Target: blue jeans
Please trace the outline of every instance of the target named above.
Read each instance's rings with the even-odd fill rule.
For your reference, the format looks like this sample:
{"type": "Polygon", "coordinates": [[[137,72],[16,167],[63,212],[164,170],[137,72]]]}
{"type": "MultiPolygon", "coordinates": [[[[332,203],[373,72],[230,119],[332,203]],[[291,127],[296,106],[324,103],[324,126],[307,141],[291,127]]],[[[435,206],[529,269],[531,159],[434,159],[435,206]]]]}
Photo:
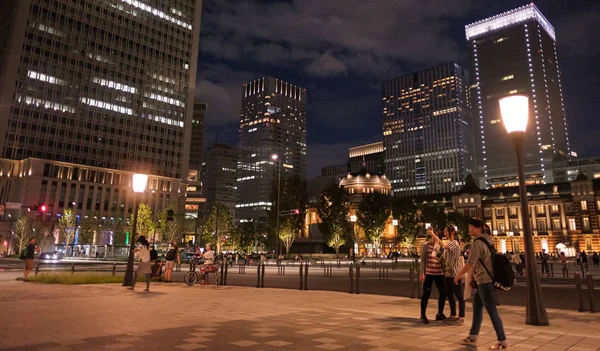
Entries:
{"type": "Polygon", "coordinates": [[[497,335],[498,341],[502,342],[506,340],[503,324],[497,309],[497,300],[495,288],[491,282],[490,283],[478,284],[477,293],[473,300],[473,319],[471,329],[469,333],[470,336],[478,336],[483,318],[483,308],[485,308],[489,315],[495,331],[497,335]]]}

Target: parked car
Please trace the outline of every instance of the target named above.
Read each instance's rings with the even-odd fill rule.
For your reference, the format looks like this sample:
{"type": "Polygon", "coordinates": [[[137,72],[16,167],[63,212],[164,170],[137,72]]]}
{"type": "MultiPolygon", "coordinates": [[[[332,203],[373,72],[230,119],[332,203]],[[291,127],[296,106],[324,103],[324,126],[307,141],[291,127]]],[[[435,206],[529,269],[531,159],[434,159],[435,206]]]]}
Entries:
{"type": "Polygon", "coordinates": [[[38,257],[41,260],[58,260],[63,258],[63,255],[57,252],[43,252],[45,253],[40,253],[38,257]]]}

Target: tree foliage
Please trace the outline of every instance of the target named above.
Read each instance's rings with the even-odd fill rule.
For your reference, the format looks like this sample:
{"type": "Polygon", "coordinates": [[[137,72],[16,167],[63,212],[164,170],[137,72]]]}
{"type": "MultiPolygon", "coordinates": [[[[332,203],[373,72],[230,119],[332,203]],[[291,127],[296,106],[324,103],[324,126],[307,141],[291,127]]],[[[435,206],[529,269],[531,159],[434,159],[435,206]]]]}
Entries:
{"type": "MultiPolygon", "coordinates": [[[[140,236],[143,235],[147,238],[152,239],[155,229],[155,224],[150,207],[145,204],[139,204],[138,211],[138,216],[136,228],[136,236],[140,236]]],[[[129,216],[129,224],[133,225],[134,212],[129,216]]]]}
{"type": "Polygon", "coordinates": [[[393,198],[392,205],[392,214],[394,219],[398,220],[398,226],[396,227],[398,235],[398,239],[406,244],[411,245],[413,244],[418,233],[417,226],[417,209],[411,198],[403,197],[393,198]]]}
{"type": "Polygon", "coordinates": [[[375,192],[364,195],[362,201],[360,202],[357,214],[357,221],[360,227],[363,229],[366,236],[373,245],[376,250],[380,248],[382,236],[383,236],[385,228],[391,214],[391,205],[389,196],[375,192]]]}
{"type": "Polygon", "coordinates": [[[50,251],[51,247],[55,242],[55,238],[52,231],[56,222],[48,221],[31,221],[32,230],[32,234],[40,248],[42,252],[50,251]]]}
{"type": "Polygon", "coordinates": [[[207,243],[216,243],[217,252],[221,252],[222,243],[222,239],[231,235],[235,229],[233,223],[233,217],[229,210],[224,204],[216,203],[210,210],[204,226],[202,238],[207,243]]]}
{"type": "Polygon", "coordinates": [[[346,243],[347,239],[352,237],[352,226],[349,220],[348,215],[350,208],[350,199],[347,192],[335,184],[325,190],[320,196],[317,205],[317,213],[321,221],[319,224],[320,231],[324,234],[327,245],[335,249],[337,258],[340,247],[346,243]]]}
{"type": "Polygon", "coordinates": [[[471,242],[471,237],[468,233],[468,224],[470,217],[464,215],[458,212],[451,212],[447,214],[447,219],[448,223],[456,226],[458,231],[458,235],[463,242],[471,242]]]}
{"type": "Polygon", "coordinates": [[[19,254],[27,244],[31,236],[31,225],[29,220],[27,216],[23,215],[16,220],[13,224],[12,234],[15,239],[15,243],[17,247],[17,254],[19,254]]]}
{"type": "Polygon", "coordinates": [[[94,237],[100,233],[101,227],[101,218],[99,213],[94,212],[89,215],[81,219],[79,224],[77,241],[79,245],[88,245],[94,243],[94,237]]]}
{"type": "Polygon", "coordinates": [[[62,216],[59,219],[57,224],[59,231],[60,236],[63,240],[65,244],[65,255],[69,245],[73,244],[76,232],[75,231],[77,222],[72,210],[68,208],[64,208],[62,216]]]}
{"type": "Polygon", "coordinates": [[[286,251],[286,256],[288,256],[292,245],[296,238],[299,236],[300,232],[297,225],[294,220],[287,217],[283,221],[280,225],[279,237],[285,247],[286,251]]]}
{"type": "MultiPolygon", "coordinates": [[[[306,181],[302,178],[295,176],[289,176],[281,175],[280,204],[279,211],[285,214],[284,216],[279,216],[280,226],[279,239],[283,240],[282,235],[286,237],[285,241],[291,246],[303,228],[304,222],[304,211],[308,202],[307,187],[306,181]],[[290,210],[300,210],[299,214],[288,214],[290,210]],[[284,226],[287,233],[282,234],[284,226]]],[[[272,189],[270,197],[272,205],[267,211],[269,226],[269,237],[273,238],[277,238],[278,181],[277,176],[274,177],[272,189]]],[[[272,240],[271,244],[275,244],[276,240],[272,240]]],[[[286,246],[287,253],[290,249],[286,246]]]]}

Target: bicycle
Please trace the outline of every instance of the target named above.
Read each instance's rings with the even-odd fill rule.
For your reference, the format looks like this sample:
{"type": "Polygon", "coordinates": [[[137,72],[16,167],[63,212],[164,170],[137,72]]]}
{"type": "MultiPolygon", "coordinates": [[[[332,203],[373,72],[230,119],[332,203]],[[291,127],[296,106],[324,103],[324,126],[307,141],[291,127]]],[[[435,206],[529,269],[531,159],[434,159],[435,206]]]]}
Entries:
{"type": "Polygon", "coordinates": [[[191,267],[190,271],[187,272],[184,277],[184,282],[189,286],[195,285],[199,280],[202,285],[208,285],[209,275],[212,275],[215,283],[215,285],[219,285],[219,276],[218,278],[219,265],[216,263],[207,267],[201,267],[199,272],[196,271],[196,265],[201,262],[195,262],[191,267]]]}

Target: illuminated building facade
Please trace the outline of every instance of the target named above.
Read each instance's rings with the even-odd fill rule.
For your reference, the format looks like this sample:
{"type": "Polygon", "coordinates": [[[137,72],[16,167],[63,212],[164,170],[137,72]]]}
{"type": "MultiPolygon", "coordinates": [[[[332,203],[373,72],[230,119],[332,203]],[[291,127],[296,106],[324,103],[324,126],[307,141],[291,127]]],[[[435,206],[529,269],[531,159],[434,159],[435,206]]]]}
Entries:
{"type": "Polygon", "coordinates": [[[474,166],[473,137],[468,84],[469,78],[467,71],[455,63],[449,63],[422,71],[382,82],[383,98],[383,126],[384,166],[385,172],[392,184],[394,196],[402,196],[451,192],[460,189],[467,174],[471,173],[474,166]]]}
{"type": "Polygon", "coordinates": [[[198,50],[202,0],[105,0],[101,1],[41,0],[9,0],[2,3],[4,16],[0,38],[0,154],[1,166],[32,162],[32,176],[27,170],[22,177],[30,177],[26,183],[4,178],[15,171],[5,172],[0,177],[12,190],[0,193],[0,202],[18,203],[25,208],[43,201],[49,201],[49,213],[57,215],[75,201],[77,212],[98,211],[108,215],[115,201],[130,201],[132,193],[125,198],[125,188],[130,185],[128,178],[133,172],[143,172],[158,180],[157,188],[168,188],[169,198],[155,191],[148,195],[159,211],[169,204],[183,207],[185,191],[182,182],[187,177],[198,50]],[[63,183],[53,183],[54,174],[62,174],[63,183]],[[48,195],[42,197],[44,185],[46,181],[48,195]],[[27,186],[27,194],[14,190],[27,186]],[[71,171],[55,171],[67,168],[71,171]]]}
{"type": "Polygon", "coordinates": [[[553,181],[547,178],[551,175],[554,162],[567,159],[571,153],[567,130],[554,28],[533,3],[465,26],[468,44],[472,78],[471,85],[477,134],[482,138],[476,138],[478,176],[482,187],[497,187],[517,185],[517,174],[514,148],[509,139],[501,119],[498,103],[500,97],[512,94],[527,94],[530,99],[530,117],[524,146],[525,162],[525,171],[528,184],[538,184],[553,181]]]}
{"type": "Polygon", "coordinates": [[[227,207],[232,215],[235,213],[236,193],[238,179],[237,175],[238,157],[238,149],[232,146],[218,143],[214,143],[208,150],[206,155],[205,174],[203,179],[204,195],[206,198],[206,215],[210,211],[213,205],[217,203],[221,204],[227,207]]]}
{"type": "Polygon", "coordinates": [[[237,176],[238,193],[236,207],[236,219],[242,221],[266,221],[266,211],[271,205],[270,195],[278,172],[278,163],[281,163],[281,178],[294,176],[304,178],[306,170],[306,113],[305,109],[307,93],[305,89],[273,77],[264,77],[243,85],[239,135],[239,158],[237,176]],[[275,154],[279,156],[279,161],[271,158],[275,154]]]}

